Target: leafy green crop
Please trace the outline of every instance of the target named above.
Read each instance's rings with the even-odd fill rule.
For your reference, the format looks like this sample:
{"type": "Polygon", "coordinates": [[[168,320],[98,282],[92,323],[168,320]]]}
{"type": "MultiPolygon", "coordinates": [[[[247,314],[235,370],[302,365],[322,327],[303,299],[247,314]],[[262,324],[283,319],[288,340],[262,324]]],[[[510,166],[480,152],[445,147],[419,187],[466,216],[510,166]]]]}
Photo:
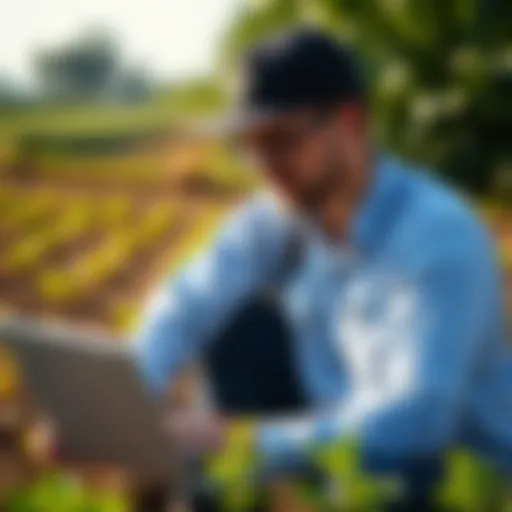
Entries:
{"type": "Polygon", "coordinates": [[[127,512],[129,508],[125,498],[116,493],[103,491],[94,493],[86,490],[80,482],[69,477],[50,475],[40,480],[28,489],[20,490],[12,495],[6,502],[5,512],[127,512]]]}

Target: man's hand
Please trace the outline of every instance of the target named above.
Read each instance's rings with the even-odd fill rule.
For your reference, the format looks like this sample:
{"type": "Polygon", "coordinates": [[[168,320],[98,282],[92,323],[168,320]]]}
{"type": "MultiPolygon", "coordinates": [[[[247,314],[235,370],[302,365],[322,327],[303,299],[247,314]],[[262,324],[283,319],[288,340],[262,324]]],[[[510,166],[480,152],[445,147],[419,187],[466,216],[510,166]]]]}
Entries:
{"type": "Polygon", "coordinates": [[[22,450],[26,456],[35,462],[41,465],[51,465],[55,462],[59,461],[60,457],[58,443],[58,435],[55,427],[52,422],[45,420],[38,420],[27,429],[22,440],[22,450]]]}
{"type": "MultiPolygon", "coordinates": [[[[206,411],[186,410],[171,413],[165,420],[164,428],[175,448],[186,456],[192,456],[209,455],[221,451],[227,441],[228,430],[226,421],[219,416],[206,411]]],[[[72,460],[63,450],[58,430],[52,422],[41,419],[28,429],[23,440],[23,450],[30,459],[43,466],[58,464],[71,465],[80,464],[80,461],[72,460]]],[[[103,461],[97,461],[99,465],[103,461]]]]}
{"type": "Polygon", "coordinates": [[[174,447],[179,450],[184,457],[200,457],[204,462],[205,476],[212,492],[226,510],[247,510],[255,498],[254,491],[256,464],[253,421],[229,421],[208,411],[176,411],[168,417],[166,428],[170,434],[174,447]]]}
{"type": "Polygon", "coordinates": [[[188,456],[195,456],[215,453],[222,450],[227,441],[227,422],[221,417],[208,411],[194,410],[180,410],[172,413],[167,417],[165,424],[165,428],[169,435],[174,448],[188,456]]]}

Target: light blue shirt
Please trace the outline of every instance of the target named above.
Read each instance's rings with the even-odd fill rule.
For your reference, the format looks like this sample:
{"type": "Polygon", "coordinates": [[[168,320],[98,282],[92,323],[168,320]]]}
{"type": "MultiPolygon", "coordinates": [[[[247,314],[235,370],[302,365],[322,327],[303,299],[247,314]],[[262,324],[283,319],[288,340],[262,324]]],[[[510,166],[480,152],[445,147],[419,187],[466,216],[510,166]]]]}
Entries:
{"type": "Polygon", "coordinates": [[[269,196],[258,197],[235,212],[214,245],[162,288],[150,305],[134,347],[144,376],[155,391],[162,391],[180,366],[194,358],[245,300],[260,287],[278,282],[283,270],[287,242],[294,230],[300,230],[304,239],[304,254],[295,278],[283,289],[283,301],[295,333],[296,361],[313,402],[319,408],[308,417],[289,420],[261,421],[260,448],[271,458],[293,457],[311,443],[356,434],[367,460],[436,454],[455,444],[467,444],[512,470],[512,359],[508,344],[499,267],[489,235],[465,203],[434,179],[391,158],[383,157],[375,167],[371,189],[355,218],[346,244],[331,245],[309,226],[299,225],[269,196]]]}

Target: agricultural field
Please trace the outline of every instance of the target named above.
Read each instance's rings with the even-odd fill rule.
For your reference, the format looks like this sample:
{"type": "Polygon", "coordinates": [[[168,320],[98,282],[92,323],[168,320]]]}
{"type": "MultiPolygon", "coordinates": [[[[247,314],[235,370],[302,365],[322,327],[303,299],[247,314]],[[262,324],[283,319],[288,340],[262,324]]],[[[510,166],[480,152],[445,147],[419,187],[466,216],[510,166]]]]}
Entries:
{"type": "MultiPolygon", "coordinates": [[[[29,155],[8,151],[0,169],[0,313],[7,315],[28,315],[71,323],[79,328],[98,328],[128,338],[149,292],[161,279],[170,274],[200,246],[204,244],[231,205],[256,184],[253,177],[240,171],[222,148],[205,145],[197,147],[166,141],[159,136],[152,141],[142,140],[127,149],[108,148],[105,153],[86,150],[86,154],[76,154],[76,145],[67,151],[69,139],[51,139],[51,152],[45,148],[49,138],[39,139],[29,155]]],[[[43,467],[36,461],[26,459],[20,442],[26,422],[21,405],[26,402],[13,362],[0,347],[0,437],[10,448],[3,455],[4,445],[0,446],[0,500],[23,482],[36,481],[35,493],[41,493],[43,502],[52,492],[75,496],[55,475],[53,468],[43,467]]],[[[512,214],[496,205],[481,207],[482,213],[499,241],[501,258],[507,270],[509,306],[512,312],[512,214]]],[[[117,484],[110,481],[106,507],[99,506],[93,510],[125,510],[117,484]]]]}
{"type": "Polygon", "coordinates": [[[225,204],[222,200],[199,200],[183,195],[145,196],[132,192],[70,190],[64,186],[28,186],[21,184],[11,184],[0,189],[0,299],[3,308],[25,314],[94,323],[116,330],[126,328],[138,304],[144,300],[148,286],[170,266],[179,245],[190,230],[220,212],[225,204]]]}
{"type": "MultiPolygon", "coordinates": [[[[75,324],[79,328],[96,328],[109,331],[123,339],[127,338],[148,293],[158,281],[182,262],[186,254],[202,243],[218,222],[228,204],[226,198],[206,198],[164,193],[147,196],[133,192],[98,191],[71,189],[62,185],[9,183],[0,190],[0,227],[0,300],[3,314],[21,314],[54,319],[75,324]]],[[[10,495],[19,485],[34,482],[44,495],[70,492],[66,479],[60,480],[52,469],[25,456],[23,440],[34,413],[24,394],[16,367],[10,357],[0,348],[0,435],[10,448],[3,453],[6,445],[0,446],[0,504],[3,494],[10,495]]],[[[86,499],[104,499],[97,489],[97,481],[106,491],[108,503],[121,503],[124,494],[116,491],[121,484],[112,483],[112,477],[79,469],[80,477],[97,490],[86,499]]]]}
{"type": "MultiPolygon", "coordinates": [[[[130,328],[148,292],[161,277],[172,271],[194,237],[203,238],[237,196],[210,190],[183,190],[161,179],[160,189],[144,190],[138,187],[109,183],[65,181],[47,178],[28,181],[9,179],[0,184],[0,311],[47,318],[55,318],[70,322],[93,325],[122,333],[130,328]]],[[[512,221],[509,214],[496,208],[487,208],[484,214],[501,244],[500,253],[505,267],[512,265],[512,221]]]]}
{"type": "MultiPolygon", "coordinates": [[[[242,179],[235,179],[235,169],[227,162],[225,153],[217,148],[167,145],[159,139],[128,150],[83,155],[45,152],[32,153],[29,159],[16,157],[0,166],[0,314],[28,316],[73,324],[78,329],[98,329],[113,334],[121,340],[127,340],[149,293],[163,279],[177,268],[211,236],[227,210],[240,196],[248,184],[242,179]],[[204,163],[205,157],[212,163],[207,169],[204,163]]],[[[35,481],[35,494],[69,493],[68,485],[50,468],[25,455],[26,428],[35,412],[25,394],[15,364],[0,343],[0,508],[4,510],[3,500],[22,485],[20,493],[30,496],[26,484],[35,481]]],[[[79,472],[91,486],[100,479],[103,489],[105,480],[96,470],[90,473],[81,468],[79,472]]],[[[122,494],[114,492],[120,485],[115,483],[107,485],[107,493],[115,502],[122,501],[122,494]]],[[[86,498],[96,499],[97,491],[86,498]]]]}

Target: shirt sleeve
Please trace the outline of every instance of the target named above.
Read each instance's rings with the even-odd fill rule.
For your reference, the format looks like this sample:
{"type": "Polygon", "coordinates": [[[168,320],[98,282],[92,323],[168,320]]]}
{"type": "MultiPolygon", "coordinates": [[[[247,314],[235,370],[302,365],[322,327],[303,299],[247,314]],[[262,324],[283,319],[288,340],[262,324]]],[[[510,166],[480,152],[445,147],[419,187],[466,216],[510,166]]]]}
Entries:
{"type": "MultiPolygon", "coordinates": [[[[489,321],[489,308],[498,301],[497,268],[489,249],[473,237],[464,238],[458,233],[452,237],[444,238],[429,251],[425,251],[406,295],[400,287],[383,295],[383,309],[396,320],[377,324],[375,314],[360,319],[363,338],[375,337],[384,349],[376,352],[377,359],[357,373],[358,380],[370,385],[354,386],[344,401],[329,411],[295,421],[280,422],[276,421],[261,425],[259,441],[263,452],[270,458],[298,458],[301,450],[315,442],[333,440],[345,436],[357,439],[363,459],[369,468],[383,460],[391,461],[439,454],[453,439],[470,393],[471,379],[484,350],[492,350],[492,346],[486,346],[484,331],[489,321]],[[385,371],[393,384],[387,386],[385,371]],[[377,373],[384,373],[384,378],[380,383],[377,373]]],[[[347,342],[359,343],[364,341],[353,328],[355,338],[347,342]]]]}
{"type": "Polygon", "coordinates": [[[277,215],[270,203],[254,200],[236,211],[227,221],[213,247],[197,257],[181,272],[164,285],[149,303],[133,346],[136,359],[143,376],[155,393],[164,391],[175,371],[182,365],[198,354],[241,303],[261,286],[272,279],[272,274],[278,262],[284,237],[284,219],[277,215]]]}

